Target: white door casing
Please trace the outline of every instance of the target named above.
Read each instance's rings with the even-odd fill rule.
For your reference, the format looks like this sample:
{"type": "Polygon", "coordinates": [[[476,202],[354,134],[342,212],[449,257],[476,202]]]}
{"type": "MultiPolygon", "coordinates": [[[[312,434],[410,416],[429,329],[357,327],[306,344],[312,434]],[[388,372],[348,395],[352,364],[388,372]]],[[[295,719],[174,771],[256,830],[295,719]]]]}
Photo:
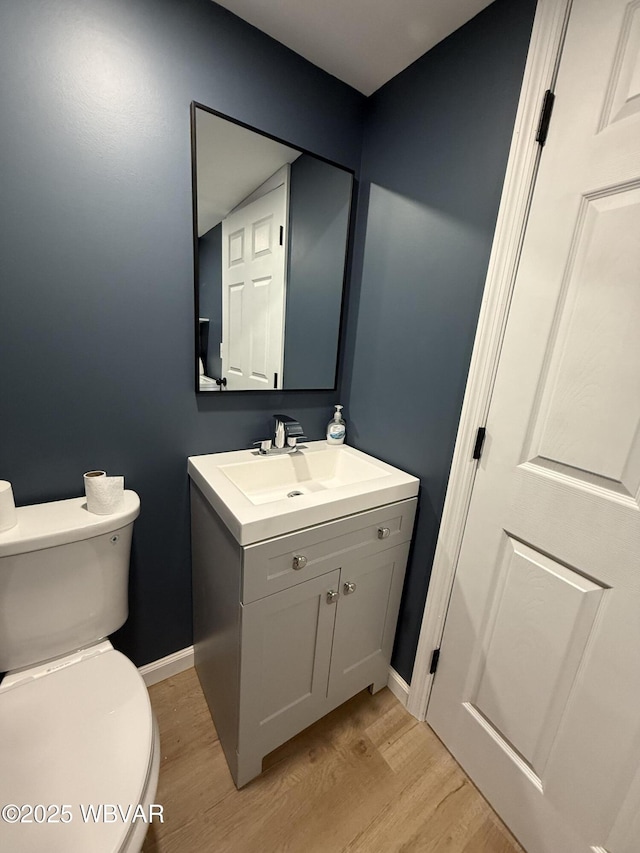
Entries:
{"type": "Polygon", "coordinates": [[[556,86],[556,106],[535,189],[487,424],[487,441],[476,477],[444,634],[441,659],[427,714],[430,723],[530,853],[602,853],[637,853],[640,836],[640,615],[640,48],[640,0],[574,0],[556,86]]]}
{"type": "Polygon", "coordinates": [[[222,221],[222,343],[221,348],[222,374],[229,390],[259,390],[281,388],[284,356],[284,326],[286,278],[286,242],[288,199],[288,167],[282,170],[283,177],[277,186],[251,202],[241,204],[222,221]]]}

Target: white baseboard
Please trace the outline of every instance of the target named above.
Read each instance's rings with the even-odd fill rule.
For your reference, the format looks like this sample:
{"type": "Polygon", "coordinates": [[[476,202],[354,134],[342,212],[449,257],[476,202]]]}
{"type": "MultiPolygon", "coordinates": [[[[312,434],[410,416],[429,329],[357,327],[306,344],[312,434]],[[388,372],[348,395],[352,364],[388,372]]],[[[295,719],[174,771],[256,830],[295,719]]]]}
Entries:
{"type": "MultiPolygon", "coordinates": [[[[194,666],[194,647],[190,646],[163,658],[140,667],[139,671],[148,687],[194,666]]],[[[409,694],[409,686],[404,680],[391,666],[389,670],[388,687],[405,708],[406,707],[409,694]]]]}
{"type": "Polygon", "coordinates": [[[158,660],[139,668],[139,671],[148,687],[194,666],[194,647],[190,646],[158,660]]]}
{"type": "Polygon", "coordinates": [[[409,686],[403,678],[391,667],[389,669],[388,688],[404,707],[406,707],[409,695],[409,686]]]}

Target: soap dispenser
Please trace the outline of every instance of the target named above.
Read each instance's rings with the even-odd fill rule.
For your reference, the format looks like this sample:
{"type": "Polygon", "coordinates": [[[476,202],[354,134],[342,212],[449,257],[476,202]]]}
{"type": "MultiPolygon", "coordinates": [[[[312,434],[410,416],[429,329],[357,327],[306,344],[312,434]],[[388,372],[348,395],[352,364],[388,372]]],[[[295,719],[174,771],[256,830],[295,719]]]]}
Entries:
{"type": "Polygon", "coordinates": [[[343,406],[339,405],[335,405],[336,410],[332,419],[327,425],[326,438],[328,443],[334,445],[343,444],[345,439],[346,431],[346,423],[341,414],[343,406]]]}

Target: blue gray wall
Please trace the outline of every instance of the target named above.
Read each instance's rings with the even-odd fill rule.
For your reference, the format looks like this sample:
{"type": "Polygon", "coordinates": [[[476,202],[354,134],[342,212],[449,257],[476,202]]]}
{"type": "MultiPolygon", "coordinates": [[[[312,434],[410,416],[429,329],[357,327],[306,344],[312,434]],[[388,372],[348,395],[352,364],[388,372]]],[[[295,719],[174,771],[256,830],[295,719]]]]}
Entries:
{"type": "Polygon", "coordinates": [[[199,301],[199,310],[200,316],[209,319],[208,347],[205,371],[208,376],[218,379],[222,374],[222,364],[220,356],[220,343],[222,339],[222,224],[219,223],[198,239],[199,301]]]}
{"type": "Polygon", "coordinates": [[[142,512],[135,531],[129,621],[115,642],[140,665],[191,644],[189,520],[186,456],[241,447],[266,434],[271,412],[284,411],[298,417],[311,437],[321,438],[335,401],[333,392],[256,395],[213,394],[203,399],[194,394],[193,296],[189,104],[196,100],[354,169],[360,161],[363,97],[207,0],[33,0],[0,4],[0,475],[12,481],[18,504],[66,498],[82,494],[82,472],[96,467],[125,476],[127,485],[141,495],[142,512]]]}
{"type": "Polygon", "coordinates": [[[409,682],[413,664],[489,256],[535,6],[534,0],[499,0],[370,97],[361,170],[361,196],[343,388],[350,443],[422,478],[417,531],[404,592],[393,666],[409,682]]]}
{"type": "MultiPolygon", "coordinates": [[[[18,504],[80,495],[83,471],[98,467],[119,474],[142,496],[142,514],[136,526],[131,583],[131,617],[115,642],[140,665],[191,644],[187,455],[241,448],[266,433],[270,414],[281,409],[299,418],[311,438],[322,438],[337,395],[332,392],[195,396],[193,389],[193,311],[189,107],[193,99],[356,170],[359,166],[366,99],[207,0],[33,0],[0,5],[0,477],[12,480],[18,504]]],[[[369,101],[360,210],[339,397],[346,406],[349,442],[417,474],[423,480],[417,537],[407,581],[394,663],[405,679],[410,676],[492,236],[534,5],[533,0],[500,0],[388,84],[369,101]]]]}
{"type": "Polygon", "coordinates": [[[333,388],[336,380],[336,353],[338,348],[345,260],[352,186],[352,175],[314,157],[303,154],[291,164],[289,212],[290,229],[285,324],[285,339],[283,387],[288,388],[333,388]]]}

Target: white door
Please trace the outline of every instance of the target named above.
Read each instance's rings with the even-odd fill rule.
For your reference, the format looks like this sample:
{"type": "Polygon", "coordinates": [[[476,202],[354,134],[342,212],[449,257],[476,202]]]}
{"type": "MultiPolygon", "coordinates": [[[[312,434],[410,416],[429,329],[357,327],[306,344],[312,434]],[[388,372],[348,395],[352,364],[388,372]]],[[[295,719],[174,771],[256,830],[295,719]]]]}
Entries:
{"type": "Polygon", "coordinates": [[[474,487],[427,720],[530,853],[639,853],[640,843],[640,0],[574,0],[556,87],[556,103],[536,185],[487,425],[487,436],[474,487]]]}
{"type": "Polygon", "coordinates": [[[229,214],[222,223],[222,374],[227,380],[227,388],[233,390],[255,390],[281,388],[284,350],[285,272],[285,239],[287,200],[286,185],[282,184],[263,196],[229,214]]]}

